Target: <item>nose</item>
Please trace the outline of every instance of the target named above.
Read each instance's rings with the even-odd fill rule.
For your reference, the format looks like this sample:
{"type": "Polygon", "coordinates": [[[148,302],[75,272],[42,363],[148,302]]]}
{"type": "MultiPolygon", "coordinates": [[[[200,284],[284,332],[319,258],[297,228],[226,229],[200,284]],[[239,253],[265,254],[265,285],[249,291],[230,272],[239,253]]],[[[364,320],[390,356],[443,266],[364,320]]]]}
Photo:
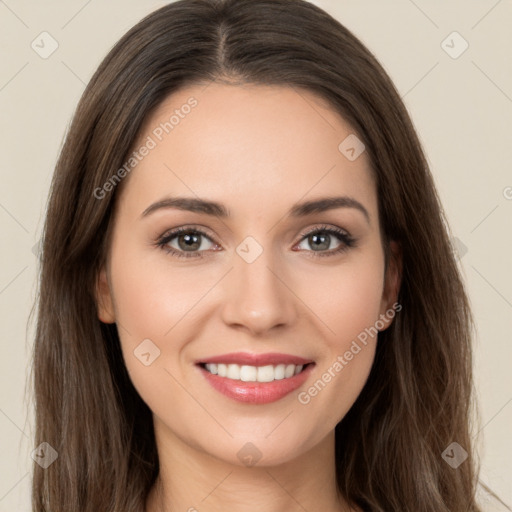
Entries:
{"type": "Polygon", "coordinates": [[[263,335],[274,329],[292,325],[297,315],[297,300],[287,279],[289,273],[283,271],[282,267],[277,267],[272,257],[270,250],[264,250],[255,261],[249,263],[237,254],[234,255],[234,267],[224,282],[225,299],[222,314],[224,323],[233,328],[247,331],[254,335],[263,335]]]}

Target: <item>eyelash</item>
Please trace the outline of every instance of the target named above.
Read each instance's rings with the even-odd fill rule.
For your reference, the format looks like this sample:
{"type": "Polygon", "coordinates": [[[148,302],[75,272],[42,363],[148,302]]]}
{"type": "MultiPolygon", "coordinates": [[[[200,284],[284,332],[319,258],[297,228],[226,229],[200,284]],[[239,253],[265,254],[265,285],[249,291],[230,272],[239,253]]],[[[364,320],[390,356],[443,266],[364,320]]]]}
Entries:
{"type": "MultiPolygon", "coordinates": [[[[336,236],[342,243],[339,248],[328,251],[305,251],[315,253],[310,257],[328,257],[340,254],[355,246],[356,240],[344,230],[328,226],[320,226],[306,232],[301,233],[299,243],[312,234],[327,234],[336,236]]],[[[177,236],[184,233],[204,236],[211,241],[215,243],[207,233],[200,229],[192,226],[186,226],[177,228],[166,233],[157,240],[155,245],[163,250],[167,253],[180,258],[192,258],[203,257],[200,251],[195,252],[179,251],[166,245],[177,236]]]]}

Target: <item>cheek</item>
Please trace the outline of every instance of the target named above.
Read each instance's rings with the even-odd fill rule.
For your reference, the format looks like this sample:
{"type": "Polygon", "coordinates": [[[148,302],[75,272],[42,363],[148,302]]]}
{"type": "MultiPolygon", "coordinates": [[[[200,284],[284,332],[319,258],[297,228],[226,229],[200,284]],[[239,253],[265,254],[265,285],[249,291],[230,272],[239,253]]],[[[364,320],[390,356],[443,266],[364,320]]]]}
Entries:
{"type": "Polygon", "coordinates": [[[178,383],[185,382],[179,363],[180,356],[189,338],[194,336],[190,321],[193,316],[191,309],[201,296],[200,286],[190,287],[190,271],[176,269],[167,264],[166,258],[160,256],[159,261],[147,257],[132,248],[118,246],[118,251],[112,253],[111,268],[111,277],[115,302],[115,313],[124,361],[131,380],[138,393],[153,412],[161,413],[169,409],[170,404],[180,410],[188,410],[190,406],[178,383]]]}
{"type": "Polygon", "coordinates": [[[135,387],[150,407],[158,407],[158,402],[162,397],[162,390],[173,382],[172,375],[180,382],[184,382],[180,361],[190,340],[196,338],[203,324],[199,318],[208,302],[200,299],[218,282],[218,273],[222,274],[225,270],[213,271],[205,266],[192,269],[185,263],[170,262],[167,258],[165,252],[155,249],[148,252],[119,243],[112,254],[111,265],[111,279],[113,290],[116,320],[125,364],[135,387]]]}
{"type": "Polygon", "coordinates": [[[328,342],[328,350],[341,350],[367,328],[374,325],[379,318],[383,291],[384,265],[383,257],[378,250],[378,245],[374,243],[375,249],[362,251],[354,254],[337,267],[332,267],[326,272],[325,268],[300,279],[296,293],[310,307],[316,318],[318,327],[325,333],[325,338],[328,342]]]}
{"type": "Polygon", "coordinates": [[[340,266],[338,272],[332,272],[327,276],[318,275],[314,287],[308,288],[309,294],[304,290],[308,303],[314,305],[314,311],[322,321],[317,323],[325,334],[322,358],[316,369],[316,374],[309,388],[305,388],[298,398],[300,403],[311,416],[324,417],[326,428],[333,428],[344,417],[359,395],[369,375],[374,359],[377,340],[375,323],[379,318],[383,287],[384,263],[379,257],[377,248],[373,254],[369,252],[350,265],[340,266]]]}
{"type": "Polygon", "coordinates": [[[149,255],[136,252],[128,247],[124,256],[112,257],[112,279],[114,290],[116,317],[123,326],[134,336],[160,339],[170,333],[181,320],[187,318],[200,298],[215,284],[216,280],[212,273],[187,268],[185,263],[178,265],[167,260],[165,253],[155,249],[149,255]]]}

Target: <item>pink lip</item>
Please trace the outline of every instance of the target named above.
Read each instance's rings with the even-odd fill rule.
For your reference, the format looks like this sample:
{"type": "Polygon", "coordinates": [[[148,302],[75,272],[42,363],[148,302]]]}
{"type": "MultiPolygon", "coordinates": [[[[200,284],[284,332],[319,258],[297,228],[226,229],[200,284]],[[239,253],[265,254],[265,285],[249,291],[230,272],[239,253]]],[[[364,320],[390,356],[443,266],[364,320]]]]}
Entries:
{"type": "Polygon", "coordinates": [[[239,402],[255,404],[264,404],[276,401],[284,397],[298,388],[306,381],[315,365],[314,363],[308,365],[302,372],[292,377],[265,383],[253,382],[246,382],[239,380],[230,379],[212,374],[201,366],[198,366],[201,372],[212,387],[229,398],[239,402]]]}
{"type": "Polygon", "coordinates": [[[244,352],[236,352],[212,357],[196,361],[196,364],[208,363],[221,364],[233,364],[255,366],[286,364],[305,365],[314,361],[292,355],[279,353],[273,353],[255,354],[244,352]]]}

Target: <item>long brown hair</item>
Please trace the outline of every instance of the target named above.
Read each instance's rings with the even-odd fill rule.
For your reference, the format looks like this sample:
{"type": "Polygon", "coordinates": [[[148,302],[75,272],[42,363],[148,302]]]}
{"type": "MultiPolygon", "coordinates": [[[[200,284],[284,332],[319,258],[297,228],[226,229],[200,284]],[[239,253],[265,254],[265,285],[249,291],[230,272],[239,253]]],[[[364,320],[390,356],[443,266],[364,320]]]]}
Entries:
{"type": "Polygon", "coordinates": [[[336,467],[339,492],[350,502],[369,512],[481,512],[475,498],[478,471],[471,430],[473,395],[471,338],[473,325],[468,301],[450,242],[449,231],[422,148],[404,106],[389,77],[370,52],[346,28],[322,10],[302,0],[180,0],[155,11],[132,28],[108,53],[89,83],[79,103],[55,169],[44,230],[33,371],[36,423],[35,446],[47,441],[58,453],[58,459],[45,469],[34,462],[32,498],[33,512],[140,512],[159,471],[151,412],[133,387],[124,365],[116,326],[98,321],[94,287],[109,244],[112,215],[121,186],[98,199],[96,192],[122,167],[147,117],[170,94],[188,85],[223,79],[228,82],[287,86],[307,90],[326,100],[350,125],[364,143],[376,180],[383,241],[398,240],[403,254],[403,272],[399,300],[402,308],[389,329],[379,334],[376,357],[368,380],[355,404],[336,427],[336,467]],[[468,458],[454,470],[441,455],[455,441],[468,453],[468,458]]]}

